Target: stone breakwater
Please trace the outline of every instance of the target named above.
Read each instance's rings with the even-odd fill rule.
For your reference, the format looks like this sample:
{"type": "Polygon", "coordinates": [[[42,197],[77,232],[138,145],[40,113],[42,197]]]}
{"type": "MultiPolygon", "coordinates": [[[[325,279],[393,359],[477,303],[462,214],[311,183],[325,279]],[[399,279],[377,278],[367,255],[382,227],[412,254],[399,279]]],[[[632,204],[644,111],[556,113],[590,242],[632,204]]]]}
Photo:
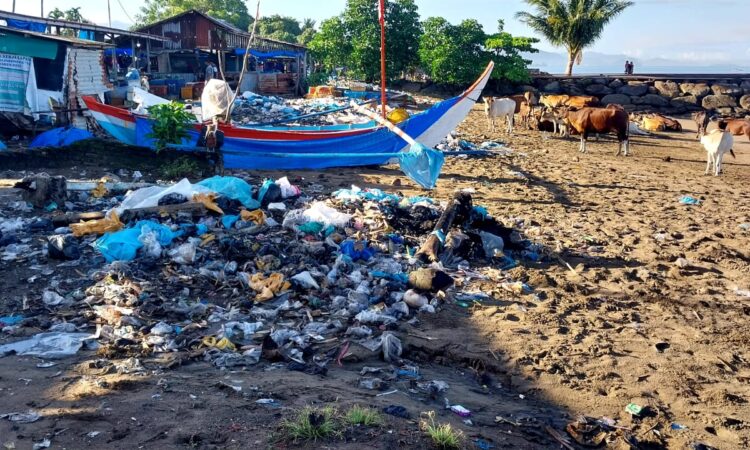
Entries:
{"type": "Polygon", "coordinates": [[[560,79],[538,78],[533,81],[533,86],[524,86],[523,90],[532,89],[539,94],[589,95],[598,97],[603,105],[611,103],[623,105],[627,110],[637,111],[642,110],[656,110],[666,113],[677,114],[706,109],[713,109],[722,114],[746,115],[750,113],[750,79],[695,80],[626,80],[610,77],[560,79]]]}

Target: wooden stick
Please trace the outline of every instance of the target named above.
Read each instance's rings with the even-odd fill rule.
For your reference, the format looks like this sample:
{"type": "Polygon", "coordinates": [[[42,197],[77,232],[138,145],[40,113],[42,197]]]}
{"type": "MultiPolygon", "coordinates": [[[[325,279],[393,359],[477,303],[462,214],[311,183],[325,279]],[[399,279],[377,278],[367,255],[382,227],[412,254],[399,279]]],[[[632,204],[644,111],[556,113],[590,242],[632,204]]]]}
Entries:
{"type": "Polygon", "coordinates": [[[471,209],[471,197],[468,193],[457,192],[448,206],[443,212],[436,224],[434,230],[417,252],[415,256],[419,259],[425,262],[437,262],[444,244],[444,240],[453,224],[457,214],[459,207],[467,206],[471,209]]]}
{"type": "Polygon", "coordinates": [[[195,217],[203,216],[208,212],[202,203],[196,202],[187,202],[187,203],[140,208],[127,210],[123,212],[121,218],[122,222],[128,222],[134,219],[139,219],[153,215],[169,215],[182,212],[189,212],[195,217]]]}

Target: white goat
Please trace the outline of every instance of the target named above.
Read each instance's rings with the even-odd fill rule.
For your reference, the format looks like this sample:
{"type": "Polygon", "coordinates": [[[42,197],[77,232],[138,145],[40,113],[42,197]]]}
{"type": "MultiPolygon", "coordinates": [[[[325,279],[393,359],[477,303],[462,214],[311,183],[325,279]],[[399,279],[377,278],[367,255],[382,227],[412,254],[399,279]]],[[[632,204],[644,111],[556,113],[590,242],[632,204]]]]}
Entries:
{"type": "Polygon", "coordinates": [[[705,175],[709,175],[712,164],[714,171],[714,176],[720,176],[722,161],[725,153],[729,152],[732,156],[736,158],[733,151],[733,146],[734,142],[732,133],[718,129],[715,129],[702,135],[700,141],[707,152],[707,163],[705,175]]]}
{"type": "Polygon", "coordinates": [[[514,100],[507,98],[484,97],[485,105],[485,110],[488,120],[488,125],[491,131],[495,131],[495,119],[499,118],[507,120],[508,126],[508,134],[512,134],[513,130],[514,116],[516,108],[516,103],[514,100]]]}

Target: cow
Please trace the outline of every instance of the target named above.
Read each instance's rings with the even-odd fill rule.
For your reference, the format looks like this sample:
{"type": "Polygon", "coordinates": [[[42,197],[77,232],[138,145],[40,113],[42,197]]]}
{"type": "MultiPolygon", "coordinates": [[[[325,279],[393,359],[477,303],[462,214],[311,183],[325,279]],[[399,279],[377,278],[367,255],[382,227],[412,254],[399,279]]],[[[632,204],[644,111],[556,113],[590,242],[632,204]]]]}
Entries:
{"type": "Polygon", "coordinates": [[[728,152],[735,158],[736,157],[733,151],[734,140],[731,131],[726,130],[726,123],[719,123],[719,129],[715,129],[708,133],[706,133],[704,128],[700,141],[707,153],[707,164],[705,174],[709,176],[712,164],[714,169],[714,176],[719,176],[721,172],[721,168],[724,155],[728,152]]]}
{"type": "Polygon", "coordinates": [[[524,103],[530,106],[534,106],[538,105],[538,100],[534,93],[530,91],[528,91],[523,94],[517,95],[513,95],[508,97],[516,102],[516,108],[515,113],[517,114],[521,112],[521,107],[524,103]]]}
{"type": "Polygon", "coordinates": [[[534,113],[534,117],[538,125],[539,131],[549,131],[551,127],[554,136],[559,134],[562,137],[568,137],[568,128],[560,114],[555,110],[544,108],[538,108],[534,113]]]}
{"type": "Polygon", "coordinates": [[[507,120],[508,126],[508,133],[512,135],[513,129],[514,116],[516,105],[514,100],[507,98],[484,97],[485,105],[484,104],[486,114],[488,119],[488,126],[491,132],[495,130],[495,119],[499,118],[507,120]]]}
{"type": "Polygon", "coordinates": [[[522,102],[520,106],[519,113],[518,111],[519,117],[519,121],[525,125],[527,130],[530,128],[530,121],[534,110],[534,106],[526,102],[522,102]]]}
{"type": "Polygon", "coordinates": [[[650,131],[682,131],[682,126],[677,120],[658,114],[651,114],[642,117],[640,123],[643,129],[650,131]]]}
{"type": "Polygon", "coordinates": [[[616,156],[622,153],[627,157],[629,153],[629,116],[625,111],[616,109],[585,107],[579,110],[575,111],[566,108],[563,111],[562,116],[569,127],[581,134],[581,141],[579,151],[585,154],[586,150],[586,144],[589,134],[594,133],[603,133],[616,132],[619,144],[616,156]]]}
{"type": "Polygon", "coordinates": [[[750,141],[750,120],[744,119],[719,119],[718,125],[722,128],[722,126],[734,136],[740,136],[745,135],[750,141]]]}
{"type": "Polygon", "coordinates": [[[542,105],[548,108],[553,109],[560,107],[568,107],[572,109],[580,109],[584,107],[597,105],[598,99],[592,96],[581,96],[559,95],[547,95],[541,97],[540,102],[542,105]]]}
{"type": "Polygon", "coordinates": [[[696,124],[697,130],[697,134],[696,139],[700,139],[704,135],[707,128],[709,122],[714,114],[712,110],[705,110],[694,113],[692,117],[696,124]]]}

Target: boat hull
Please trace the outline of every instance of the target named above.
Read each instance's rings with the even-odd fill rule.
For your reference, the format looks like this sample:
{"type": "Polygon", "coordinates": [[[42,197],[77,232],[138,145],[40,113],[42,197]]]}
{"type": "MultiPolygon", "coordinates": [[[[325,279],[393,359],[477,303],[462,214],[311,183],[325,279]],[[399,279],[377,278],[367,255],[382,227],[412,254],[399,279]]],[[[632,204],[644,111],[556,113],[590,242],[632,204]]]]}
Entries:
{"type": "MultiPolygon", "coordinates": [[[[334,167],[381,165],[393,160],[402,152],[409,149],[409,144],[385,128],[374,125],[370,127],[352,126],[343,130],[341,126],[325,127],[312,130],[308,127],[264,128],[248,128],[228,125],[220,127],[224,134],[224,144],[221,149],[225,169],[320,169],[334,167]]],[[[476,102],[490,77],[493,67],[491,62],[480,78],[461,95],[441,102],[399,124],[406,133],[428,147],[434,147],[444,139],[467,115],[476,102]]],[[[97,122],[116,139],[128,144],[150,146],[151,142],[146,137],[149,119],[99,102],[95,97],[84,97],[84,101],[97,122]]],[[[195,147],[200,131],[198,124],[190,133],[190,138],[179,147],[187,151],[200,149],[195,147]]]]}

